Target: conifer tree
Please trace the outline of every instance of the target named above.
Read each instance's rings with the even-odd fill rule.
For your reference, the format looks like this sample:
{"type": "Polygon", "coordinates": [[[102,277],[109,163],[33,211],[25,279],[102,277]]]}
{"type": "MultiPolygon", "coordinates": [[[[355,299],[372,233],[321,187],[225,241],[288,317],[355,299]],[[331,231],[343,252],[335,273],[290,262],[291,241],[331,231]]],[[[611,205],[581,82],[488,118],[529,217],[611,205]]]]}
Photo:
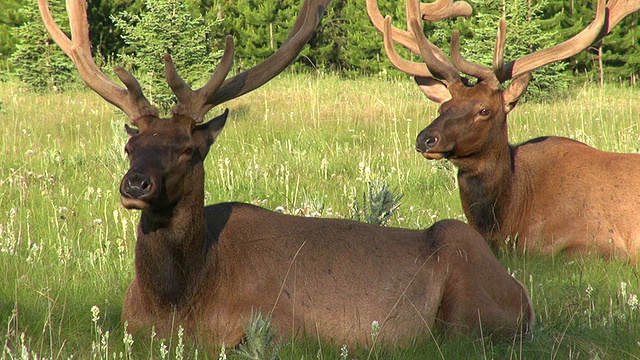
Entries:
{"type": "Polygon", "coordinates": [[[217,30],[216,37],[221,40],[226,35],[233,35],[235,48],[235,60],[234,65],[237,70],[243,70],[253,66],[263,61],[272,54],[284,43],[296,18],[301,2],[292,0],[267,1],[259,0],[237,0],[235,1],[219,1],[207,14],[207,21],[216,18],[221,19],[222,23],[217,30]]]}
{"type": "Polygon", "coordinates": [[[111,15],[127,11],[131,13],[140,13],[144,7],[144,0],[88,0],[88,20],[90,24],[91,40],[94,52],[107,60],[113,60],[121,49],[125,47],[121,32],[114,24],[111,15]]]}
{"type": "Polygon", "coordinates": [[[640,73],[640,13],[635,13],[629,15],[614,28],[612,29],[611,33],[602,39],[600,55],[602,59],[601,63],[603,67],[600,73],[603,81],[607,80],[615,82],[620,82],[632,84],[636,84],[640,73]]]}
{"type": "Polygon", "coordinates": [[[194,16],[190,10],[188,2],[177,0],[146,0],[145,8],[139,15],[124,11],[113,18],[115,26],[122,31],[122,35],[127,47],[118,62],[133,69],[144,90],[147,98],[165,111],[175,102],[174,96],[166,85],[164,78],[164,53],[170,53],[177,69],[186,82],[194,88],[201,86],[209,77],[215,68],[220,51],[210,51],[208,37],[212,25],[205,24],[203,17],[198,14],[194,16]]]}
{"type": "Polygon", "coordinates": [[[0,67],[5,68],[6,66],[6,61],[11,53],[15,50],[15,45],[18,39],[12,35],[13,28],[19,26],[23,21],[22,17],[19,11],[20,7],[20,1],[16,0],[0,0],[0,8],[4,9],[0,13],[0,67]]]}
{"type": "MultiPolygon", "coordinates": [[[[21,26],[15,28],[15,37],[20,40],[9,60],[13,64],[15,72],[19,80],[33,90],[40,92],[49,91],[61,91],[80,83],[75,74],[75,66],[71,60],[50,38],[41,19],[36,0],[29,0],[20,11],[25,21],[21,26]]],[[[66,15],[64,8],[64,0],[51,0],[49,4],[53,14],[66,15]]],[[[58,16],[57,21],[63,29],[68,29],[68,19],[64,16],[58,16]]]]}
{"type": "MultiPolygon", "coordinates": [[[[367,14],[366,7],[366,0],[340,0],[331,5],[324,25],[319,29],[316,41],[318,45],[312,48],[311,54],[317,58],[322,67],[339,71],[346,74],[355,75],[369,75],[381,73],[385,73],[393,68],[387,59],[382,47],[383,41],[382,34],[372,24],[367,14]]],[[[386,1],[378,1],[381,13],[391,15],[394,25],[401,27],[404,23],[404,2],[386,1]]],[[[401,46],[398,46],[398,51],[405,54],[401,46]]]]}
{"type": "MultiPolygon", "coordinates": [[[[470,37],[461,37],[461,53],[469,60],[488,66],[492,64],[499,18],[504,16],[507,24],[505,55],[505,61],[509,61],[539,50],[556,44],[556,39],[554,31],[549,29],[543,29],[541,20],[542,12],[546,4],[546,0],[533,2],[528,0],[482,0],[475,5],[473,19],[467,23],[470,37]]],[[[558,91],[562,91],[568,87],[569,83],[565,73],[566,63],[561,61],[553,63],[533,71],[533,77],[525,96],[529,98],[545,98],[558,91]]]]}

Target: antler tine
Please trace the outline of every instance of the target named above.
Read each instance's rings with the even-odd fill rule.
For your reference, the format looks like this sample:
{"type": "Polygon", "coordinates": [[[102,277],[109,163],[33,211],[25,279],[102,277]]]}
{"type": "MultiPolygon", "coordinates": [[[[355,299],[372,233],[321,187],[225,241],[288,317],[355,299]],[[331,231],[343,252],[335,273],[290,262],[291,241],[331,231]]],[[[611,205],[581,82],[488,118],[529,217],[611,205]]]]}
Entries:
{"type": "Polygon", "coordinates": [[[406,0],[406,15],[408,31],[404,31],[392,26],[389,15],[383,19],[377,4],[377,0],[367,0],[367,10],[370,18],[375,27],[383,33],[385,51],[392,64],[400,70],[411,75],[422,77],[434,77],[429,67],[431,63],[438,62],[451,69],[443,73],[457,72],[450,60],[444,52],[426,39],[419,19],[440,20],[453,16],[465,16],[471,13],[471,7],[465,2],[454,2],[450,0],[441,0],[428,4],[423,4],[416,0],[406,0]],[[423,46],[429,47],[429,53],[432,58],[426,64],[405,60],[400,57],[393,46],[394,41],[399,43],[415,53],[423,55],[418,42],[421,41],[423,46]],[[414,19],[417,27],[412,26],[414,19]]]}
{"type": "Polygon", "coordinates": [[[595,41],[599,40],[606,35],[626,16],[640,9],[640,1],[636,0],[610,0],[607,4],[607,18],[603,30],[595,41]]]}
{"type": "Polygon", "coordinates": [[[393,65],[398,69],[410,75],[424,77],[434,77],[428,69],[425,63],[409,61],[401,57],[397,52],[394,46],[392,31],[391,18],[390,16],[386,16],[384,20],[383,37],[385,51],[392,65],[393,65]]]}
{"type": "MultiPolygon", "coordinates": [[[[415,37],[410,32],[399,29],[395,27],[391,27],[391,38],[413,52],[419,54],[419,49],[415,41],[415,37]]],[[[368,15],[373,24],[380,32],[384,33],[385,26],[384,19],[378,7],[377,0],[367,0],[366,2],[368,15]]]]}
{"type": "MultiPolygon", "coordinates": [[[[456,16],[451,10],[443,7],[452,5],[452,0],[438,0],[437,2],[429,4],[422,4],[417,0],[406,0],[406,9],[407,27],[410,31],[408,32],[413,36],[415,45],[418,41],[418,37],[424,37],[424,34],[421,21],[417,21],[420,30],[413,29],[411,23],[413,19],[420,20],[418,19],[423,19],[429,14],[421,13],[421,9],[432,9],[437,12],[443,17],[432,16],[432,18],[439,20],[445,19],[449,16],[456,16]],[[427,5],[426,7],[421,5],[427,5]]],[[[430,48],[434,56],[440,61],[452,66],[451,61],[443,51],[427,40],[424,44],[427,44],[430,48]]],[[[418,45],[418,54],[422,54],[418,45]]]]}
{"type": "Polygon", "coordinates": [[[500,19],[498,25],[498,30],[496,36],[496,42],[494,50],[493,65],[493,70],[495,75],[499,82],[507,80],[500,80],[503,79],[507,79],[508,81],[510,75],[506,73],[504,62],[504,51],[506,40],[506,21],[504,17],[500,19]]]}
{"type": "Polygon", "coordinates": [[[410,25],[415,35],[417,43],[419,47],[421,55],[428,69],[433,73],[435,78],[446,80],[449,84],[452,84],[461,81],[461,78],[456,68],[452,64],[440,60],[433,50],[435,49],[440,50],[431,43],[422,32],[421,26],[418,20],[413,17],[410,22],[410,25]]]}
{"type": "Polygon", "coordinates": [[[460,52],[459,37],[459,33],[456,29],[452,34],[451,45],[451,60],[456,68],[461,72],[467,75],[472,76],[486,83],[492,88],[497,89],[499,86],[499,82],[492,69],[492,68],[471,62],[463,58],[460,52]]]}
{"type": "MultiPolygon", "coordinates": [[[[600,35],[606,20],[604,0],[598,0],[597,7],[596,16],[589,26],[570,39],[562,43],[527,55],[519,59],[514,60],[495,69],[494,70],[500,82],[504,82],[508,80],[553,62],[565,59],[574,55],[583,50],[593,43],[600,35]]],[[[497,41],[494,59],[494,65],[499,66],[503,61],[504,38],[506,37],[506,27],[499,26],[499,30],[497,39],[502,39],[497,41]]],[[[620,14],[615,14],[614,20],[618,21],[621,19],[620,14]]]]}
{"type": "Polygon", "coordinates": [[[174,113],[191,117],[195,122],[200,122],[208,111],[215,106],[240,96],[258,88],[283,71],[297,56],[303,47],[307,44],[320,20],[329,0],[305,0],[286,41],[278,50],[263,62],[231,78],[224,80],[230,69],[233,53],[232,39],[227,37],[225,51],[221,62],[208,82],[200,89],[193,91],[188,87],[180,77],[174,67],[170,57],[166,57],[167,82],[181,102],[174,108],[174,113]]]}
{"type": "MultiPolygon", "coordinates": [[[[428,21],[436,21],[448,18],[462,16],[469,16],[472,10],[469,4],[463,1],[439,0],[433,3],[421,3],[414,1],[419,4],[419,11],[415,11],[420,15],[415,17],[428,21]]],[[[392,26],[391,36],[394,40],[416,54],[420,54],[420,51],[413,35],[410,31],[405,31],[392,26]]],[[[367,0],[366,2],[368,15],[373,24],[380,32],[384,32],[384,18],[380,11],[376,0],[367,0]]],[[[410,16],[409,7],[412,0],[407,0],[407,6],[408,10],[407,17],[407,28],[410,29],[409,22],[410,16]]]]}
{"type": "Polygon", "coordinates": [[[165,63],[166,79],[167,83],[180,102],[173,108],[173,114],[178,115],[190,116],[196,123],[203,122],[203,117],[213,106],[206,106],[208,99],[212,97],[218,90],[230,71],[234,56],[234,48],[232,35],[225,38],[225,48],[221,59],[210,79],[203,87],[194,92],[179,75],[169,54],[165,54],[165,63]]]}
{"type": "Polygon", "coordinates": [[[472,15],[472,8],[467,2],[463,1],[443,0],[439,0],[433,3],[420,3],[420,12],[422,15],[422,19],[428,21],[436,21],[449,18],[462,16],[466,17],[472,15]]]}
{"type": "Polygon", "coordinates": [[[68,38],[54,20],[49,9],[48,0],[38,0],[38,4],[43,21],[47,30],[53,39],[60,47],[74,62],[82,79],[91,89],[110,103],[124,111],[130,117],[132,124],[137,119],[144,116],[158,116],[158,109],[149,103],[143,94],[140,86],[135,77],[119,66],[114,69],[117,75],[125,85],[126,89],[116,84],[111,80],[99,69],[91,55],[89,36],[89,28],[86,9],[88,4],[82,0],[67,0],[67,10],[71,27],[72,40],[68,38]]]}
{"type": "Polygon", "coordinates": [[[317,1],[305,0],[297,19],[285,43],[273,54],[263,62],[250,69],[224,81],[220,89],[211,100],[212,105],[214,106],[247,93],[257,88],[270,80],[286,68],[297,56],[310,39],[319,23],[330,0],[321,0],[317,1]]]}

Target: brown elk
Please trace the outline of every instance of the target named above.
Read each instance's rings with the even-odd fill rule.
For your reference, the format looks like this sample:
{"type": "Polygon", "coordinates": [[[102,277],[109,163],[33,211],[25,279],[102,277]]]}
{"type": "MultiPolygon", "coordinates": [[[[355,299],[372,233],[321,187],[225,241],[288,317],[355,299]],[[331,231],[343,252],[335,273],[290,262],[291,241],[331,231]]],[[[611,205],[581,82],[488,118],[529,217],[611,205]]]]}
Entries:
{"type": "Polygon", "coordinates": [[[534,320],[531,302],[524,287],[501,266],[479,234],[466,224],[453,220],[440,221],[424,231],[382,227],[347,220],[307,218],[281,214],[248,204],[233,202],[204,206],[204,158],[225,124],[227,112],[208,122],[200,124],[205,114],[214,106],[257,88],[278,74],[295,58],[312,34],[329,0],[306,0],[286,43],[263,63],[225,80],[233,58],[233,43],[228,36],[223,57],[208,83],[193,92],[179,76],[169,56],[165,57],[167,83],[179,100],[170,118],[159,118],[157,109],[143,95],[137,80],[121,67],[114,70],[127,89],[114,83],[99,70],[91,56],[85,0],[68,1],[67,7],[72,28],[70,41],[51,17],[46,0],[38,1],[48,31],[59,45],[74,61],[84,82],[106,100],[123,110],[135,127],[126,126],[130,138],[126,147],[131,167],[122,180],[120,190],[123,207],[141,210],[135,250],[135,277],[126,294],[122,317],[132,329],[147,330],[153,326],[159,334],[168,334],[180,323],[191,337],[215,346],[222,342],[231,347],[244,339],[243,326],[254,309],[269,315],[280,333],[290,336],[304,333],[331,341],[350,344],[370,342],[371,323],[379,322],[379,340],[398,342],[429,336],[433,328],[442,327],[456,331],[494,333],[514,336],[528,332],[534,320]]]}
{"type": "MultiPolygon", "coordinates": [[[[509,145],[506,116],[512,110],[527,87],[532,70],[574,55],[608,33],[622,18],[640,7],[640,1],[611,0],[605,8],[604,0],[598,0],[596,17],[591,24],[573,38],[555,46],[532,53],[505,64],[503,55],[506,31],[505,19],[500,19],[492,68],[465,60],[459,53],[459,34],[453,31],[450,57],[426,39],[419,19],[432,20],[416,0],[407,0],[408,32],[392,27],[389,18],[383,19],[374,0],[366,0],[371,20],[384,35],[384,47],[393,65],[412,76],[428,98],[440,104],[439,116],[417,136],[416,146],[426,159],[447,159],[458,168],[458,181],[463,209],[468,221],[494,248],[505,246],[545,254],[564,252],[574,254],[597,253],[606,257],[617,256],[635,261],[640,251],[640,179],[634,169],[640,170],[640,155],[608,153],[567,138],[550,136],[533,139],[519,145],[509,145]],[[414,62],[401,58],[393,47],[395,41],[419,54],[424,62],[414,62]],[[458,72],[477,78],[474,85],[458,72]],[[504,91],[500,89],[500,83],[513,79],[504,91]]],[[[457,14],[467,16],[472,12],[469,6],[457,14]]]]}

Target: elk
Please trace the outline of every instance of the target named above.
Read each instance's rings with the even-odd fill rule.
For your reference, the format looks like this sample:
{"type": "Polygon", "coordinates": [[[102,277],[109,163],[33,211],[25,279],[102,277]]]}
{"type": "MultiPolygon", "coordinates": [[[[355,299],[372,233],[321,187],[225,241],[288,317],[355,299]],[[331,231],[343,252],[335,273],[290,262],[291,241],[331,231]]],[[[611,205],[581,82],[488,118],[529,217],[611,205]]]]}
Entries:
{"type": "Polygon", "coordinates": [[[169,334],[180,324],[192,339],[214,347],[222,343],[232,347],[243,340],[245,324],[254,310],[269,315],[278,331],[285,336],[309,335],[340,343],[371,344],[371,323],[378,321],[381,341],[401,343],[428,336],[437,328],[466,333],[498,334],[513,337],[529,332],[534,322],[532,305],[526,289],[501,266],[479,234],[463,222],[444,219],[425,230],[389,228],[342,219],[307,218],[277,213],[249,204],[233,202],[204,206],[204,159],[225,124],[228,110],[206,123],[202,119],[212,107],[258,88],[282,71],[297,55],[313,33],[329,0],[305,0],[287,41],[269,58],[255,67],[227,79],[233,56],[233,41],[227,36],[224,54],[209,81],[195,92],[180,77],[169,55],[165,56],[166,82],[179,100],[169,118],[159,118],[158,109],[145,98],[136,77],[118,66],[114,71],[127,88],[119,86],[102,73],[91,56],[85,0],[67,1],[71,30],[71,40],[62,32],[51,16],[46,0],[38,0],[46,27],[54,40],[74,61],[83,80],[91,89],[126,113],[133,126],[125,126],[129,137],[125,148],[131,166],[119,185],[123,207],[141,211],[135,248],[135,276],[125,295],[122,316],[132,330],[147,331],[153,327],[158,334],[169,334]]]}
{"type": "MultiPolygon", "coordinates": [[[[509,247],[546,255],[565,253],[576,255],[592,253],[608,258],[613,256],[635,262],[640,250],[640,179],[636,174],[640,169],[640,155],[604,152],[568,138],[549,136],[535,138],[518,145],[508,144],[507,118],[528,86],[532,71],[547,64],[573,56],[604,36],[625,16],[640,8],[640,1],[610,0],[605,9],[604,0],[598,1],[595,19],[581,32],[565,42],[506,63],[503,56],[506,36],[506,23],[503,17],[499,22],[492,67],[470,62],[462,57],[459,50],[459,34],[455,30],[452,35],[450,58],[426,38],[419,20],[436,21],[418,0],[407,0],[407,31],[391,26],[390,17],[382,18],[376,0],[367,0],[369,16],[375,26],[383,33],[385,50],[392,64],[404,72],[411,75],[428,98],[440,105],[437,118],[417,135],[416,148],[427,160],[447,159],[458,168],[457,176],[462,206],[468,221],[495,249],[509,247]],[[394,47],[394,41],[420,55],[422,62],[410,61],[399,56],[394,47]],[[503,91],[499,86],[512,78],[511,82],[503,91]],[[478,79],[474,84],[460,73],[478,79]]],[[[456,15],[467,16],[471,14],[470,6],[459,5],[461,9],[456,15]]]]}

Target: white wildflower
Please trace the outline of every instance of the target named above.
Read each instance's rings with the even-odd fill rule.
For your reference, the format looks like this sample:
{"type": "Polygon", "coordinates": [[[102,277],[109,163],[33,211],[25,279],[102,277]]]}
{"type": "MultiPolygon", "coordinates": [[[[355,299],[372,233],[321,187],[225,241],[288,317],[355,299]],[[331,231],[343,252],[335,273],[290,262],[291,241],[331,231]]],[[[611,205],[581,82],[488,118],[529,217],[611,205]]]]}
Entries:
{"type": "Polygon", "coordinates": [[[636,294],[630,294],[629,298],[627,300],[627,304],[631,309],[633,311],[637,310],[638,308],[639,303],[638,298],[636,294]]]}
{"type": "Polygon", "coordinates": [[[348,359],[348,349],[346,344],[344,344],[341,346],[340,353],[340,358],[341,360],[345,360],[348,359]]]}

